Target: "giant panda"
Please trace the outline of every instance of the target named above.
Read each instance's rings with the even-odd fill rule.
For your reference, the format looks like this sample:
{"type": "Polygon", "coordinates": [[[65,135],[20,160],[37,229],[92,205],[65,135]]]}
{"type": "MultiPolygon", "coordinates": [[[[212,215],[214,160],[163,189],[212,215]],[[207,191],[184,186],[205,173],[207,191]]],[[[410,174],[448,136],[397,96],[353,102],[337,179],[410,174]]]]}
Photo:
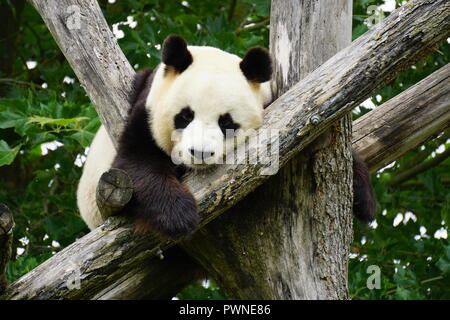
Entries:
{"type": "MultiPolygon", "coordinates": [[[[250,129],[258,128],[262,123],[263,109],[271,100],[270,79],[272,74],[271,59],[267,51],[258,47],[249,49],[243,59],[214,47],[202,46],[188,46],[184,39],[176,35],[170,35],[164,42],[162,48],[162,60],[155,70],[144,70],[136,74],[130,99],[130,108],[127,121],[116,151],[104,127],[100,127],[89,150],[77,191],[77,202],[82,218],[91,230],[103,223],[95,198],[97,184],[102,173],[113,167],[126,171],[133,182],[133,197],[122,212],[132,216],[139,231],[151,231],[163,236],[174,238],[190,234],[196,227],[199,220],[195,198],[180,180],[185,168],[204,169],[224,156],[229,150],[224,147],[224,140],[231,138],[225,133],[232,130],[234,136],[244,135],[250,129]]],[[[374,216],[375,204],[369,174],[365,165],[354,152],[354,184],[355,192],[354,211],[361,220],[370,221],[374,216]]]]}

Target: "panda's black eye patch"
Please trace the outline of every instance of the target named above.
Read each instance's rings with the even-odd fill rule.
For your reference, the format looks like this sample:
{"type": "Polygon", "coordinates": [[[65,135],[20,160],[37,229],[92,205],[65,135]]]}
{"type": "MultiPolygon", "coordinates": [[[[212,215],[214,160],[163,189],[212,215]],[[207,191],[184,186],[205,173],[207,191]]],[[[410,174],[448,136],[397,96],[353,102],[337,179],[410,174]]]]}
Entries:
{"type": "Polygon", "coordinates": [[[194,118],[194,111],[189,107],[184,107],[174,118],[175,129],[185,129],[194,118]]]}
{"type": "Polygon", "coordinates": [[[227,113],[225,114],[220,116],[218,120],[218,123],[221,130],[224,135],[225,137],[226,135],[226,130],[237,130],[240,126],[239,124],[235,122],[229,113],[227,113]]]}

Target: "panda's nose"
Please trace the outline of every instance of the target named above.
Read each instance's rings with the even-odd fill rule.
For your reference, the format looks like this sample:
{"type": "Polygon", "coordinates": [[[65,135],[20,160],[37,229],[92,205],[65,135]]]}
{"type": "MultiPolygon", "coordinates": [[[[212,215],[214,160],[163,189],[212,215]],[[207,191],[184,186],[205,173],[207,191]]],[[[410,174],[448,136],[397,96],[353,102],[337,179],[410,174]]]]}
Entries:
{"type": "Polygon", "coordinates": [[[194,157],[201,160],[205,160],[214,156],[214,152],[210,151],[201,151],[190,148],[189,151],[193,157],[194,157]]]}

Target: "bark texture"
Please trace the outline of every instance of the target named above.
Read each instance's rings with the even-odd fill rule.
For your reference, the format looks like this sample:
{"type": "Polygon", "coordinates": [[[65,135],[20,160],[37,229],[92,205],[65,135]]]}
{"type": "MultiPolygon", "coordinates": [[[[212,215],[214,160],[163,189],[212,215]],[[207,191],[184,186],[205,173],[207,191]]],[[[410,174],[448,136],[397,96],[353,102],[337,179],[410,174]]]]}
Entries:
{"type": "Polygon", "coordinates": [[[11,258],[12,241],[13,237],[12,230],[13,232],[14,222],[13,217],[11,211],[4,205],[0,203],[0,293],[4,293],[3,292],[7,286],[6,271],[7,264],[11,258]]]}
{"type": "Polygon", "coordinates": [[[96,202],[103,219],[105,220],[110,216],[120,211],[131,199],[133,191],[132,183],[131,179],[125,171],[116,168],[112,168],[101,175],[96,190],[96,202]]]}

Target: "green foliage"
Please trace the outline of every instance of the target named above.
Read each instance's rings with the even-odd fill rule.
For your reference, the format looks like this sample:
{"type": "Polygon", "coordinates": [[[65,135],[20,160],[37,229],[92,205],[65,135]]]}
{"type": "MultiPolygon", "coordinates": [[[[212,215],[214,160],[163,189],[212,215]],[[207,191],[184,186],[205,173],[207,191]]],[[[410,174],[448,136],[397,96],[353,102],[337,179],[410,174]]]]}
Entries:
{"type": "Polygon", "coordinates": [[[7,165],[11,164],[19,151],[22,145],[20,144],[13,148],[10,147],[6,141],[2,140],[0,140],[0,166],[7,165]]]}
{"type": "Polygon", "coordinates": [[[14,213],[16,224],[14,231],[14,250],[25,251],[9,266],[8,275],[11,281],[51,256],[53,252],[72,243],[76,237],[81,236],[88,230],[78,216],[74,195],[77,181],[82,169],[74,165],[75,159],[84,153],[84,148],[89,145],[95,132],[100,124],[95,111],[90,104],[65,99],[52,90],[44,91],[22,90],[22,98],[0,98],[0,118],[1,136],[14,148],[9,148],[5,141],[0,142],[1,154],[6,150],[10,154],[7,167],[0,168],[6,181],[2,181],[6,188],[0,188],[0,202],[8,205],[14,213]],[[26,239],[24,244],[18,239],[26,239]]]}
{"type": "MultiPolygon", "coordinates": [[[[13,11],[22,18],[14,34],[15,42],[13,47],[1,44],[0,50],[10,50],[13,54],[4,55],[0,51],[0,65],[12,65],[12,70],[0,70],[0,201],[11,208],[16,222],[13,251],[17,253],[13,262],[8,265],[8,280],[13,281],[50,257],[54,253],[89,232],[77,213],[75,195],[77,182],[81,174],[81,161],[100,123],[90,102],[74,74],[36,11],[27,3],[22,11],[13,11]],[[37,61],[36,67],[28,69],[26,61],[37,61]]],[[[449,148],[447,132],[399,159],[390,167],[374,175],[373,180],[378,200],[378,214],[376,226],[366,227],[355,221],[355,234],[349,268],[349,288],[352,299],[449,299],[450,248],[449,239],[434,237],[448,230],[450,215],[450,163],[448,159],[398,185],[390,185],[391,179],[403,171],[434,158],[436,152],[449,148]],[[378,265],[381,271],[381,289],[368,290],[366,283],[369,275],[366,268],[371,265],[378,265]]],[[[110,27],[124,32],[118,42],[134,69],[153,68],[159,63],[160,45],[167,35],[177,33],[189,40],[190,44],[216,46],[242,56],[249,47],[256,45],[268,47],[269,32],[267,26],[270,7],[270,0],[193,0],[188,2],[153,0],[125,0],[110,4],[105,0],[99,0],[110,27]]],[[[449,44],[444,43],[427,57],[371,97],[373,105],[378,106],[449,62],[450,53],[449,44]]],[[[225,295],[212,281],[208,287],[196,282],[178,294],[179,299],[226,299],[225,295]]],[[[382,4],[383,0],[354,0],[353,40],[367,31],[368,6],[382,4]]],[[[370,110],[366,104],[353,114],[355,119],[370,110]]],[[[6,38],[0,29],[0,39],[6,38]]]]}
{"type": "MultiPolygon", "coordinates": [[[[372,176],[372,180],[376,192],[378,210],[376,224],[368,228],[356,222],[354,240],[349,268],[349,287],[352,299],[450,299],[447,257],[450,240],[434,237],[448,231],[450,212],[450,194],[449,190],[450,174],[450,159],[447,159],[438,165],[417,175],[412,176],[404,182],[396,185],[389,184],[392,178],[405,171],[435,157],[437,150],[441,153],[450,147],[448,130],[437,138],[412,151],[372,176]],[[367,267],[371,265],[378,265],[381,270],[381,289],[368,290],[366,283],[368,276],[367,267]]],[[[374,94],[370,99],[374,106],[380,105],[421,80],[436,70],[450,62],[450,46],[446,41],[424,59],[404,72],[392,82],[374,94]]],[[[367,5],[383,3],[380,1],[362,1],[355,1],[353,37],[355,38],[367,30],[363,22],[367,15],[365,9],[367,5]]],[[[371,110],[360,106],[361,112],[354,113],[354,119],[371,110]]]]}
{"type": "Polygon", "coordinates": [[[180,292],[177,296],[178,299],[183,300],[226,300],[227,298],[225,294],[220,290],[215,283],[208,281],[199,281],[187,287],[180,292]]]}
{"type": "Polygon", "coordinates": [[[232,5],[234,1],[202,1],[198,0],[190,1],[188,6],[182,4],[182,1],[121,1],[114,4],[103,4],[106,19],[112,25],[119,22],[135,21],[138,25],[134,26],[128,23],[117,25],[125,36],[119,40],[119,44],[132,65],[138,68],[148,67],[153,68],[159,63],[159,49],[164,39],[171,34],[181,34],[192,45],[204,45],[215,46],[242,56],[249,47],[256,45],[268,46],[268,28],[261,27],[257,32],[238,32],[243,26],[260,21],[267,17],[271,1],[264,0],[254,1],[236,1],[236,6],[232,5]]]}

